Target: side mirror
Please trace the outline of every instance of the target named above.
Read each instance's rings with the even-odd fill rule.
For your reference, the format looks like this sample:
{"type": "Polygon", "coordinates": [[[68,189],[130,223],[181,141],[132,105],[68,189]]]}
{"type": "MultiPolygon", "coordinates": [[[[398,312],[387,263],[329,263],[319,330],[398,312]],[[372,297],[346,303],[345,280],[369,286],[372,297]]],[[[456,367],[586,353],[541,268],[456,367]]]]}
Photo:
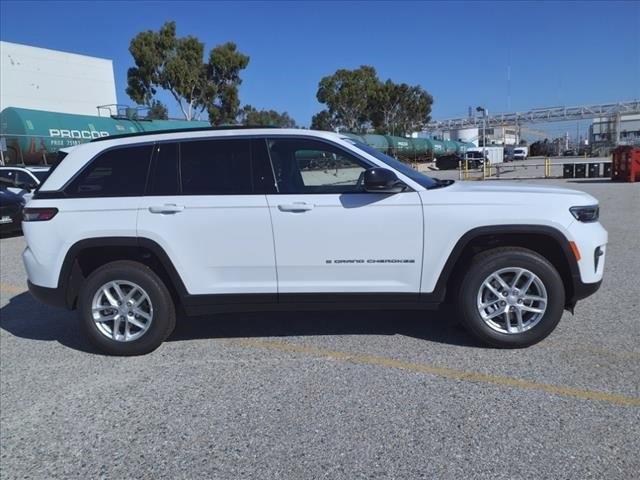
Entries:
{"type": "Polygon", "coordinates": [[[364,171],[364,190],[371,193],[398,193],[404,191],[405,185],[397,177],[395,173],[391,170],[379,167],[374,167],[364,171]]]}

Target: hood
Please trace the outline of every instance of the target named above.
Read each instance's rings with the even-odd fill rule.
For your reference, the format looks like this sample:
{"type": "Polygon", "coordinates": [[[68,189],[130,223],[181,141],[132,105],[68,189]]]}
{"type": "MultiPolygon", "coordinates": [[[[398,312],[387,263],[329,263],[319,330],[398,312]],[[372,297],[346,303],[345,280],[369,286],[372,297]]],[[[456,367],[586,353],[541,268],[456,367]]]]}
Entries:
{"type": "Polygon", "coordinates": [[[24,204],[24,199],[20,196],[9,191],[1,187],[0,192],[0,205],[7,205],[24,204]]]}
{"type": "Polygon", "coordinates": [[[497,193],[515,193],[538,194],[571,195],[588,195],[581,191],[561,187],[549,186],[543,186],[514,182],[490,181],[482,182],[456,182],[453,186],[457,186],[459,190],[470,192],[497,193]]]}
{"type": "Polygon", "coordinates": [[[575,206],[584,205],[594,205],[599,203],[597,199],[590,195],[581,191],[552,186],[541,186],[515,182],[489,181],[479,182],[459,181],[448,187],[429,191],[446,193],[452,199],[456,199],[451,203],[479,203],[489,205],[534,205],[547,204],[551,205],[559,203],[575,206]]]}

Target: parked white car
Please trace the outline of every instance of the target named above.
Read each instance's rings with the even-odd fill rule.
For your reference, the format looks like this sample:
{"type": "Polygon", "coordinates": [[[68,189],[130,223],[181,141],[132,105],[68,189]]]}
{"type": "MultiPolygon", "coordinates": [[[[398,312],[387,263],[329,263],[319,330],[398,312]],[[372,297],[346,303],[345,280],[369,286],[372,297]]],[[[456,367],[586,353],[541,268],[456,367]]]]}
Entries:
{"type": "Polygon", "coordinates": [[[586,193],[553,187],[446,181],[432,179],[366,145],[334,133],[291,129],[210,129],[206,130],[111,137],[74,147],[35,194],[24,213],[23,228],[27,243],[23,256],[32,294],[47,304],[79,310],[82,330],[98,348],[115,355],[143,354],[157,348],[175,327],[177,304],[190,316],[225,311],[358,308],[363,309],[431,309],[446,301],[455,304],[467,329],[482,341],[501,347],[522,347],[536,343],[552,332],[564,311],[600,288],[608,235],[598,221],[598,201],[586,193]]]}
{"type": "Polygon", "coordinates": [[[22,197],[26,202],[31,198],[35,189],[38,188],[48,175],[51,167],[49,166],[4,166],[0,168],[0,183],[9,191],[22,197]]]}

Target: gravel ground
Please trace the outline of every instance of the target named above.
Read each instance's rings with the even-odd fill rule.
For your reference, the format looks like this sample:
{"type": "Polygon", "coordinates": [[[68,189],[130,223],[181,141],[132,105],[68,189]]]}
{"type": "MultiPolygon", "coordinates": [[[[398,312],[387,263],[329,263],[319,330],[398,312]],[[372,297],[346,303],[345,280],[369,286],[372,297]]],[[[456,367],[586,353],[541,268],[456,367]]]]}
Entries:
{"type": "Polygon", "coordinates": [[[77,332],[75,314],[38,305],[25,291],[25,276],[19,255],[25,244],[21,236],[1,239],[0,288],[0,479],[101,478],[118,479],[141,478],[292,478],[443,478],[567,478],[637,479],[640,445],[640,272],[640,186],[593,179],[582,181],[540,181],[587,191],[601,200],[601,218],[610,235],[604,284],[600,291],[577,305],[575,317],[567,312],[556,331],[545,341],[528,349],[503,351],[480,347],[461,329],[448,321],[450,312],[343,312],[223,315],[207,318],[182,319],[174,335],[157,352],[138,358],[112,358],[95,353],[77,332]]]}

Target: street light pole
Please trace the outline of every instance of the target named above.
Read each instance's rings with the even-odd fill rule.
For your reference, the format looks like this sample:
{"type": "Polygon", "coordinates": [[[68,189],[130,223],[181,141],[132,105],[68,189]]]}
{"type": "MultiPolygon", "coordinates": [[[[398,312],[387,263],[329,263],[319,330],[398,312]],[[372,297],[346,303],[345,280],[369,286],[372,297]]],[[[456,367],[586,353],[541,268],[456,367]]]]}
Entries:
{"type": "Polygon", "coordinates": [[[483,151],[482,149],[483,157],[483,163],[487,161],[486,154],[486,110],[484,107],[478,106],[475,111],[482,112],[482,135],[483,151]]]}

